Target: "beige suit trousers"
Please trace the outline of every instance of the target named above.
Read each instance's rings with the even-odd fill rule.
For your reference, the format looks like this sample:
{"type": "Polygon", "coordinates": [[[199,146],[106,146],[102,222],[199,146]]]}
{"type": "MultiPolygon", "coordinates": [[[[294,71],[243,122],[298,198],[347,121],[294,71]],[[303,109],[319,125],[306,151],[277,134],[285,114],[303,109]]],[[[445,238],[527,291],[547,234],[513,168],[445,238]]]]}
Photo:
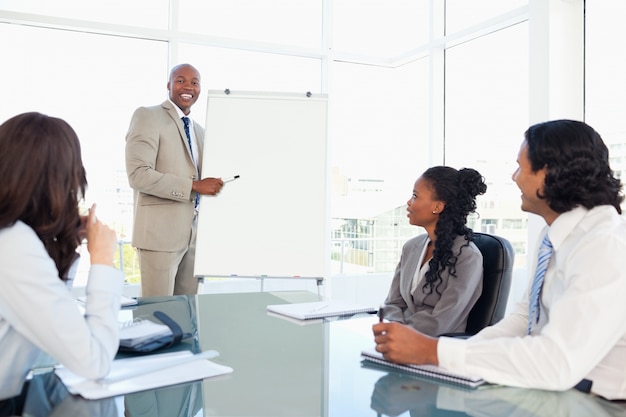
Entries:
{"type": "Polygon", "coordinates": [[[194,276],[194,271],[197,225],[197,215],[193,221],[188,245],[180,250],[173,252],[166,252],[138,249],[141,275],[141,296],[145,297],[198,294],[199,279],[194,276]]]}

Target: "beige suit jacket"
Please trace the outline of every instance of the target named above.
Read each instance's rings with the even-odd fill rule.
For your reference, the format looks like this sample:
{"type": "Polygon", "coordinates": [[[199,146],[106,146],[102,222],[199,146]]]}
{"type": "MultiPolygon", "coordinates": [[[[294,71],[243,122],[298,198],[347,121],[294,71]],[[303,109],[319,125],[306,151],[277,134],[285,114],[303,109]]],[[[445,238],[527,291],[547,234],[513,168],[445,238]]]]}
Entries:
{"type": "Polygon", "coordinates": [[[193,126],[198,145],[198,169],[195,167],[184,130],[183,123],[172,103],[167,100],[160,105],[149,107],[140,107],[134,112],[126,138],[126,167],[129,183],[134,192],[134,221],[132,239],[133,246],[143,249],[159,251],[178,251],[188,244],[195,210],[195,193],[191,191],[192,181],[200,178],[203,151],[204,129],[194,121],[193,126]]]}

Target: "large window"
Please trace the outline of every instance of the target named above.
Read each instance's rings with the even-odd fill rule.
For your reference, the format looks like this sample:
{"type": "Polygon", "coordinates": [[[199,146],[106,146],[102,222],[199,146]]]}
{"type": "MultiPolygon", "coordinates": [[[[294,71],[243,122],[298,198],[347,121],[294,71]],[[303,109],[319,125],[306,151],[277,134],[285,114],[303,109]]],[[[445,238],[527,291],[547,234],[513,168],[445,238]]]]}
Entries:
{"type": "Polygon", "coordinates": [[[513,14],[516,9],[528,5],[528,0],[474,0],[470,1],[464,0],[445,0],[446,14],[446,29],[448,33],[453,33],[458,31],[465,30],[473,26],[479,26],[492,19],[496,19],[502,15],[513,14]]]}
{"type": "Polygon", "coordinates": [[[0,117],[2,121],[22,112],[36,111],[65,119],[76,131],[81,140],[83,157],[89,183],[86,198],[89,202],[98,202],[98,216],[115,226],[122,238],[129,238],[132,218],[131,198],[125,173],[124,154],[125,135],[131,115],[136,107],[161,102],[166,96],[167,43],[162,42],[25,26],[1,24],[0,39],[16,41],[2,43],[1,51],[5,64],[0,67],[0,77],[6,81],[3,87],[4,106],[0,107],[0,117]]]}
{"type": "Polygon", "coordinates": [[[619,0],[607,0],[600,2],[586,2],[585,41],[585,121],[597,130],[609,146],[611,166],[622,182],[626,181],[626,126],[623,121],[624,109],[623,102],[626,95],[626,80],[623,75],[626,71],[626,57],[622,52],[626,46],[626,29],[623,24],[623,20],[626,15],[626,3],[619,0]]]}
{"type": "MultiPolygon", "coordinates": [[[[405,209],[415,179],[429,166],[444,164],[458,167],[474,167],[484,174],[489,185],[489,192],[479,200],[479,215],[471,219],[470,224],[475,230],[501,234],[513,241],[518,252],[517,263],[524,264],[527,229],[498,229],[498,220],[518,216],[520,221],[526,217],[519,207],[519,196],[511,179],[518,148],[528,121],[528,30],[524,0],[471,2],[471,6],[459,1],[433,2],[413,2],[404,14],[414,16],[416,24],[402,36],[398,36],[398,30],[376,31],[377,40],[369,50],[374,53],[377,44],[386,38],[393,55],[410,61],[409,65],[401,60],[395,65],[382,61],[377,65],[338,63],[330,68],[333,114],[330,142],[334,152],[333,177],[336,183],[333,201],[335,227],[342,227],[334,235],[333,255],[343,262],[335,263],[337,273],[392,271],[399,258],[399,251],[405,240],[424,230],[408,225],[405,209]],[[425,15],[444,20],[419,24],[425,15]],[[480,222],[482,217],[494,220],[488,225],[480,222]]],[[[338,30],[349,28],[358,35],[360,26],[343,21],[338,30]]],[[[339,46],[342,38],[337,34],[332,45],[339,46]]],[[[401,19],[398,24],[406,30],[401,19]]]]}
{"type": "Polygon", "coordinates": [[[428,61],[421,59],[395,69],[347,63],[335,63],[332,67],[331,108],[329,137],[330,141],[333,189],[331,200],[333,225],[336,232],[333,247],[334,273],[348,274],[359,272],[388,272],[395,268],[401,247],[407,237],[419,231],[409,226],[406,216],[406,201],[411,197],[414,181],[429,166],[428,77],[428,61]]]}
{"type": "MultiPolygon", "coordinates": [[[[0,122],[23,111],[39,111],[65,118],[80,133],[90,186],[87,199],[98,202],[100,215],[115,226],[123,239],[130,239],[132,201],[124,170],[124,136],[134,108],[158,103],[165,99],[168,69],[174,64],[188,61],[201,69],[204,91],[223,89],[328,93],[331,194],[333,273],[390,273],[396,264],[401,244],[422,230],[408,225],[405,209],[415,178],[430,165],[473,166],[485,176],[490,190],[479,201],[479,216],[469,222],[475,230],[493,231],[510,239],[516,249],[518,265],[525,259],[528,220],[519,208],[519,193],[510,178],[522,136],[529,123],[529,91],[539,88],[529,84],[529,38],[534,38],[528,10],[548,0],[327,0],[242,0],[232,1],[176,0],[95,1],[87,3],[76,0],[3,0],[0,4],[0,46],[5,103],[0,110],[0,122]]],[[[620,100],[626,88],[621,76],[626,64],[618,52],[625,38],[618,20],[626,14],[621,0],[608,0],[587,5],[586,119],[610,142],[613,164],[621,176],[626,168],[626,133],[620,123],[620,100]]],[[[203,95],[193,110],[194,117],[204,123],[207,98],[203,95]]]]}
{"type": "Polygon", "coordinates": [[[65,0],[59,1],[37,0],[1,0],[0,5],[0,10],[4,10],[67,19],[76,19],[85,22],[84,27],[96,26],[89,22],[98,22],[119,25],[123,25],[159,29],[168,29],[169,0],[92,0],[88,1],[80,0],[65,0]]]}
{"type": "MultiPolygon", "coordinates": [[[[5,65],[0,66],[0,77],[6,81],[3,87],[4,106],[0,107],[0,121],[23,112],[34,111],[65,119],[76,131],[81,140],[83,161],[87,171],[88,184],[86,204],[97,203],[97,215],[115,228],[121,240],[130,240],[132,221],[132,195],[125,172],[124,153],[125,135],[131,115],[136,107],[161,102],[166,96],[167,43],[162,42],[18,25],[0,24],[0,39],[15,41],[0,43],[0,52],[4,58],[5,65]]],[[[131,278],[138,273],[132,264],[133,251],[128,247],[120,247],[122,257],[126,251],[128,264],[127,277],[131,278]]],[[[87,252],[83,251],[81,269],[88,266],[87,252]]]]}
{"type": "Polygon", "coordinates": [[[356,59],[355,55],[359,56],[359,60],[369,59],[375,62],[393,65],[395,61],[400,59],[419,46],[427,44],[429,40],[430,27],[429,10],[429,1],[419,0],[343,0],[330,2],[332,8],[331,12],[332,20],[330,44],[334,53],[347,55],[342,59],[356,59]]]}
{"type": "Polygon", "coordinates": [[[224,39],[222,43],[237,41],[244,41],[248,43],[263,43],[306,48],[320,48],[322,40],[322,21],[323,15],[322,2],[317,0],[237,0],[219,1],[197,0],[181,0],[179,4],[180,19],[178,23],[181,31],[204,34],[224,39]]]}
{"type": "Polygon", "coordinates": [[[478,197],[478,220],[472,223],[474,230],[497,234],[507,238],[516,248],[516,265],[525,265],[525,247],[528,231],[524,228],[514,229],[506,226],[504,220],[519,219],[520,223],[528,216],[520,210],[519,190],[511,178],[516,166],[517,154],[528,124],[528,23],[521,23],[447,49],[446,54],[445,157],[446,164],[457,168],[468,167],[476,169],[485,177],[488,187],[486,194],[478,197]]]}

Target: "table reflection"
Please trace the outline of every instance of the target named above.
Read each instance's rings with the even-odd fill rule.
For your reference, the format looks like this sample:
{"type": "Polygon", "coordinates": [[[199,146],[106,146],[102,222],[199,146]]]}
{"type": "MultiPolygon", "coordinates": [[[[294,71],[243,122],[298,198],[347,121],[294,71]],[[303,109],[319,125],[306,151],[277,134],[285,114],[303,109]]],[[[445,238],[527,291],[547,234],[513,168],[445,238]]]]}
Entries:
{"type": "Polygon", "coordinates": [[[149,315],[156,310],[163,311],[178,322],[184,331],[193,334],[176,346],[158,351],[189,350],[196,352],[212,348],[221,353],[214,362],[233,367],[234,372],[226,376],[129,394],[122,397],[91,401],[70,394],[51,370],[55,363],[44,360],[20,397],[0,402],[0,417],[15,415],[23,411],[24,416],[113,417],[195,417],[199,416],[242,417],[334,417],[374,415],[424,417],[457,417],[464,416],[487,417],[626,417],[625,402],[612,402],[574,390],[554,392],[494,386],[471,389],[439,382],[420,376],[400,372],[363,361],[359,353],[373,345],[371,326],[378,318],[368,315],[344,320],[332,319],[309,323],[294,322],[266,314],[266,305],[284,302],[308,302],[318,296],[305,292],[282,292],[278,293],[250,293],[168,297],[164,298],[140,299],[138,305],[123,312],[127,319],[149,315]]]}
{"type": "Polygon", "coordinates": [[[0,417],[11,416],[18,414],[30,417],[80,417],[84,416],[95,417],[119,417],[118,407],[114,398],[97,401],[89,401],[79,396],[71,395],[52,371],[35,375],[25,387],[21,396],[0,402],[0,417]]]}
{"type": "Polygon", "coordinates": [[[381,377],[375,384],[371,399],[371,408],[380,415],[395,416],[408,412],[410,416],[431,416],[518,417],[626,417],[626,407],[623,402],[611,402],[593,395],[583,393],[573,389],[562,392],[495,386],[486,386],[476,389],[471,389],[449,384],[442,384],[416,376],[395,372],[390,372],[381,377]]]}

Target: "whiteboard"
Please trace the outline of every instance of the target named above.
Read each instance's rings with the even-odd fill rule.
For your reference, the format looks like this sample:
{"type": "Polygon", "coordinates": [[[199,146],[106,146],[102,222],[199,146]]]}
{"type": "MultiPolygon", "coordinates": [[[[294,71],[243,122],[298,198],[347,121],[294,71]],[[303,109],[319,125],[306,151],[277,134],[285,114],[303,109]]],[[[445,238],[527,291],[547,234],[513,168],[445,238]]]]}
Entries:
{"type": "Polygon", "coordinates": [[[315,95],[287,93],[210,91],[208,97],[202,176],[227,178],[237,175],[241,177],[225,184],[218,196],[202,196],[200,205],[194,274],[198,277],[326,277],[329,265],[329,251],[327,247],[329,232],[327,196],[327,95],[315,95]]]}

